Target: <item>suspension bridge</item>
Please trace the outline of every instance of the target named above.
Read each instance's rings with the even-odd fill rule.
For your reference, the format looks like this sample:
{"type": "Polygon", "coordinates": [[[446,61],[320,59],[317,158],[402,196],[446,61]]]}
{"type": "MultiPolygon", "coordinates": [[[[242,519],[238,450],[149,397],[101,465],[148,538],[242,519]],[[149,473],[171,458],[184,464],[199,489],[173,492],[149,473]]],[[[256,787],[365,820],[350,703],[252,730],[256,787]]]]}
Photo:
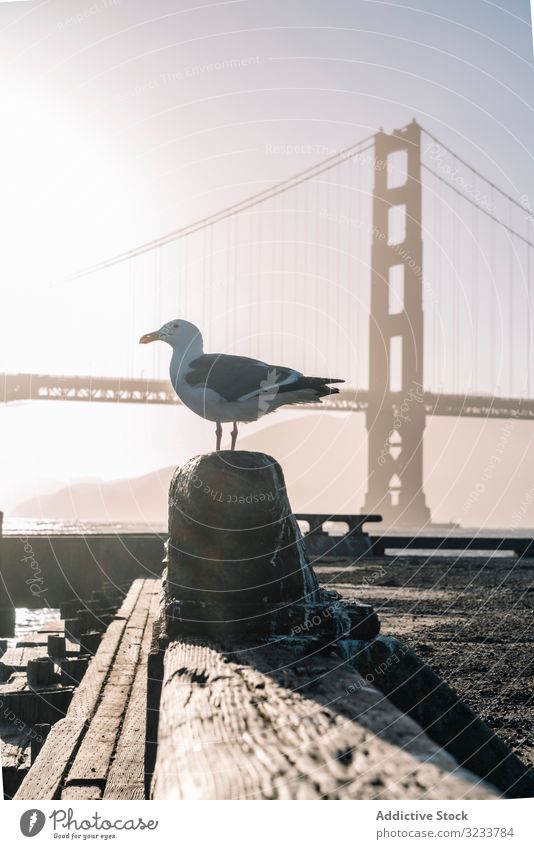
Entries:
{"type": "MultiPolygon", "coordinates": [[[[185,316],[201,327],[209,348],[290,364],[307,373],[347,377],[347,389],[310,410],[353,410],[366,414],[369,470],[365,512],[382,513],[388,522],[416,526],[430,519],[423,488],[423,440],[428,415],[534,419],[534,390],[531,371],[533,214],[523,197],[513,198],[414,120],[403,129],[372,135],[289,178],[191,224],[71,275],[72,282],[88,278],[123,287],[129,308],[128,327],[133,332],[136,311],[149,294],[156,327],[170,316],[185,316]]],[[[157,351],[152,353],[151,375],[141,374],[131,355],[120,377],[9,374],[2,377],[0,401],[59,400],[161,404],[177,403],[157,351]]]]}

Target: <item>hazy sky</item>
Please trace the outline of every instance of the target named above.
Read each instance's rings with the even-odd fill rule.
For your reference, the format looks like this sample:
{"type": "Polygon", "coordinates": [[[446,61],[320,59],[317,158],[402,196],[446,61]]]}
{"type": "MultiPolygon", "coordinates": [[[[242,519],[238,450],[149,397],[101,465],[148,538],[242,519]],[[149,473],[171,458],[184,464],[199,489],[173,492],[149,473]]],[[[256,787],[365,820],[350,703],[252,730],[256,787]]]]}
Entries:
{"type": "MultiPolygon", "coordinates": [[[[0,224],[2,229],[0,339],[1,370],[109,373],[145,367],[136,343],[139,334],[166,320],[178,301],[173,290],[156,303],[152,279],[138,281],[136,309],[124,301],[128,279],[113,283],[105,277],[58,285],[60,275],[165,233],[289,175],[383,126],[388,131],[416,118],[515,197],[534,198],[532,140],[534,136],[532,35],[528,0],[507,0],[501,4],[484,0],[413,0],[409,3],[368,0],[235,0],[210,3],[170,0],[53,0],[0,4],[0,97],[2,102],[0,224]]],[[[61,433],[64,414],[29,405],[0,415],[5,437],[1,447],[14,472],[13,441],[35,471],[31,434],[43,428],[51,453],[58,452],[65,467],[61,433]]],[[[126,411],[120,424],[102,408],[93,411],[110,425],[91,472],[119,474],[114,460],[124,427],[141,436],[140,420],[126,411]]],[[[162,459],[145,444],[142,456],[132,460],[132,472],[143,471],[162,459]]],[[[83,411],[69,413],[70,428],[76,419],[80,445],[91,435],[83,411]]],[[[175,432],[170,422],[158,432],[171,460],[175,432]]],[[[74,478],[86,474],[82,457],[75,451],[68,464],[74,478]]]]}
{"type": "MultiPolygon", "coordinates": [[[[7,370],[58,370],[63,358],[63,343],[77,335],[83,353],[76,370],[108,372],[110,359],[123,355],[129,338],[117,332],[117,321],[126,322],[123,287],[95,277],[63,288],[46,285],[61,274],[174,229],[322,158],[316,150],[340,148],[383,127],[388,130],[406,124],[414,116],[515,196],[534,197],[532,51],[528,0],[509,0],[501,6],[481,0],[417,0],[409,4],[379,0],[233,0],[215,3],[133,0],[51,0],[47,2],[8,3],[0,5],[0,71],[3,125],[0,143],[2,170],[2,357],[7,370]],[[100,337],[99,353],[89,349],[93,333],[100,337]],[[26,332],[18,332],[22,309],[26,332]]],[[[138,304],[132,336],[143,329],[143,314],[155,319],[152,281],[147,280],[145,302],[138,304]]]]}

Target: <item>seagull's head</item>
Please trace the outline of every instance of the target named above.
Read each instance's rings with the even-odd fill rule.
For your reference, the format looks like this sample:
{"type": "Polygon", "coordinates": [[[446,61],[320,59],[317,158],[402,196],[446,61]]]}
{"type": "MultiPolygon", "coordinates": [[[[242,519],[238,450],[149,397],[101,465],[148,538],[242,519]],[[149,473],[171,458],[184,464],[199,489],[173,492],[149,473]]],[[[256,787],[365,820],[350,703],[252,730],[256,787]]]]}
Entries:
{"type": "Polygon", "coordinates": [[[162,326],[159,330],[145,334],[139,340],[140,344],[145,344],[156,341],[165,341],[174,348],[185,351],[189,348],[196,348],[202,345],[202,337],[199,329],[193,324],[187,321],[180,319],[176,319],[168,322],[162,326]]]}

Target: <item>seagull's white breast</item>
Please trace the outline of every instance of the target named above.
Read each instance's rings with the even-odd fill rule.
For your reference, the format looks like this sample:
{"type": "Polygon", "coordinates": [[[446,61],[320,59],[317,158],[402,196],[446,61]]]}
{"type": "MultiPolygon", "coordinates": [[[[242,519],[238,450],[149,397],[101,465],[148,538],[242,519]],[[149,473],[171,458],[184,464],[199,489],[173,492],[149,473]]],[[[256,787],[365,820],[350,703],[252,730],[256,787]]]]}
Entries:
{"type": "Polygon", "coordinates": [[[223,406],[228,403],[212,390],[202,385],[191,385],[186,381],[185,374],[180,377],[175,385],[175,390],[182,401],[186,406],[198,415],[210,421],[233,421],[232,417],[221,418],[223,411],[223,406]]]}

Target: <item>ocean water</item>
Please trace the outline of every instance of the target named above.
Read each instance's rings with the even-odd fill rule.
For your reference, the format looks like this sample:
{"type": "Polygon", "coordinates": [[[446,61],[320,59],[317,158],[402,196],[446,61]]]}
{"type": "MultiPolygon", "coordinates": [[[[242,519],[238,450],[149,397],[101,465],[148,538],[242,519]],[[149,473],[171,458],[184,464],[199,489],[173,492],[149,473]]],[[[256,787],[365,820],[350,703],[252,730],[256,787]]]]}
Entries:
{"type": "Polygon", "coordinates": [[[166,529],[165,524],[158,525],[147,523],[114,523],[79,521],[47,520],[39,520],[27,518],[4,518],[3,531],[4,535],[39,535],[76,534],[82,535],[108,533],[165,533],[166,529]]]}
{"type": "MultiPolygon", "coordinates": [[[[166,523],[114,523],[82,521],[48,520],[25,518],[14,518],[4,517],[3,532],[6,535],[39,535],[78,534],[82,535],[110,533],[150,533],[165,534],[167,530],[166,523]]],[[[413,533],[425,536],[465,536],[534,538],[534,529],[526,528],[471,528],[437,524],[420,529],[416,528],[390,532],[399,535],[407,536],[413,533]]],[[[342,535],[346,530],[340,523],[327,523],[325,530],[335,536],[342,535]]],[[[369,524],[366,528],[367,532],[375,535],[389,532],[379,525],[369,524]]],[[[301,528],[307,531],[307,526],[301,528]]]]}
{"type": "Polygon", "coordinates": [[[60,613],[59,609],[49,608],[39,608],[35,609],[23,608],[16,608],[15,637],[8,640],[8,644],[15,645],[17,641],[21,639],[28,634],[35,632],[47,622],[60,617],[60,613]]]}
{"type": "MultiPolygon", "coordinates": [[[[59,609],[49,607],[36,609],[24,608],[16,608],[15,633],[13,637],[7,637],[7,644],[8,648],[16,646],[18,641],[24,639],[28,635],[38,631],[44,625],[51,620],[60,619],[60,613],[59,609]]],[[[46,648],[43,646],[43,655],[46,655],[46,648]]]]}

